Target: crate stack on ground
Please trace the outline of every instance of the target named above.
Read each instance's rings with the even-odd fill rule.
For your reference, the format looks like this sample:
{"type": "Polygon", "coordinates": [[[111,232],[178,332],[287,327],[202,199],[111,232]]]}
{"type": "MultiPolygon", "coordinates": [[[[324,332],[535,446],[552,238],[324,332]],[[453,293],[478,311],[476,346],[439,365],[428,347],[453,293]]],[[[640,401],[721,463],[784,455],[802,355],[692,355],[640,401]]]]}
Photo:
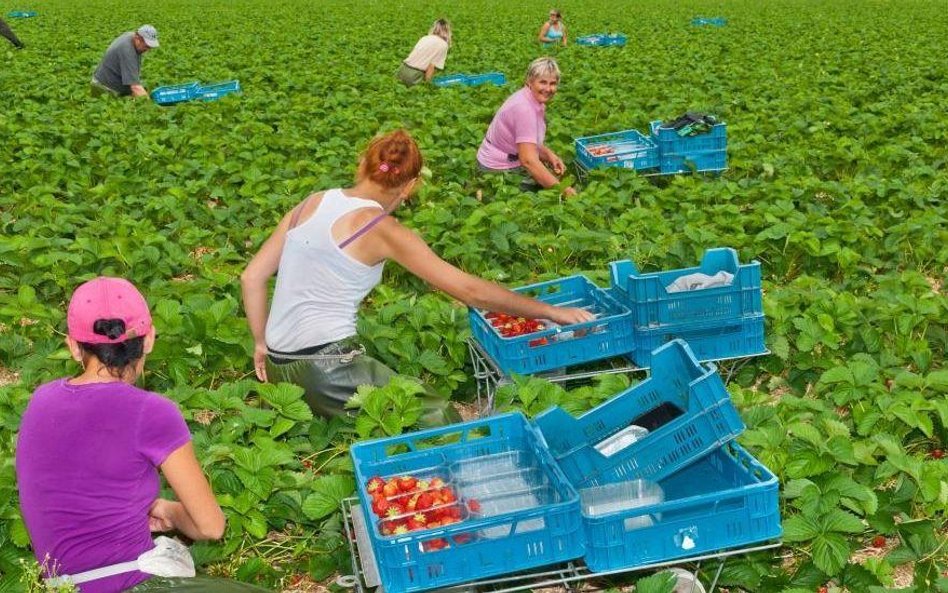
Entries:
{"type": "Polygon", "coordinates": [[[433,84],[438,87],[461,86],[475,87],[487,84],[499,86],[506,84],[506,77],[503,73],[497,72],[491,72],[480,74],[456,74],[437,77],[432,80],[433,84]]]}
{"type": "Polygon", "coordinates": [[[387,593],[405,593],[454,585],[580,559],[594,572],[623,570],[775,540],[781,536],[777,478],[732,440],[745,428],[713,364],[700,364],[686,344],[678,340],[654,352],[653,376],[577,418],[554,406],[530,422],[519,412],[352,445],[351,451],[362,513],[381,583],[387,593]],[[402,508],[379,519],[370,509],[389,508],[392,501],[406,496],[396,485],[407,484],[414,492],[422,482],[425,488],[413,495],[416,506],[433,486],[451,490],[447,502],[402,514],[402,508]],[[386,483],[391,492],[378,489],[386,483]]]}
{"type": "Polygon", "coordinates": [[[577,45],[592,47],[622,47],[626,45],[627,41],[626,35],[615,33],[598,33],[579,37],[576,41],[577,45]]]}
{"type": "Polygon", "coordinates": [[[653,350],[674,339],[685,339],[699,360],[710,361],[761,355],[766,353],[760,264],[756,261],[740,265],[736,251],[729,248],[708,249],[697,267],[642,274],[630,259],[610,263],[612,295],[631,311],[634,348],[630,356],[641,367],[650,367],[653,350]],[[704,286],[689,290],[690,285],[704,286]]]}
{"type": "Polygon", "coordinates": [[[229,81],[207,84],[193,82],[175,85],[167,85],[154,89],[151,94],[152,100],[159,105],[172,105],[189,101],[202,101],[206,102],[213,101],[230,94],[242,91],[238,80],[229,81]]]}
{"type": "Polygon", "coordinates": [[[727,139],[725,123],[716,123],[707,132],[681,135],[679,130],[663,126],[663,121],[652,121],[648,136],[633,129],[577,138],[574,142],[577,166],[582,177],[592,169],[615,167],[637,170],[646,175],[671,175],[683,173],[719,173],[727,169],[727,139]]]}
{"type": "Polygon", "coordinates": [[[727,19],[722,17],[697,17],[692,20],[692,25],[699,26],[707,26],[722,27],[727,24],[727,19]]]}

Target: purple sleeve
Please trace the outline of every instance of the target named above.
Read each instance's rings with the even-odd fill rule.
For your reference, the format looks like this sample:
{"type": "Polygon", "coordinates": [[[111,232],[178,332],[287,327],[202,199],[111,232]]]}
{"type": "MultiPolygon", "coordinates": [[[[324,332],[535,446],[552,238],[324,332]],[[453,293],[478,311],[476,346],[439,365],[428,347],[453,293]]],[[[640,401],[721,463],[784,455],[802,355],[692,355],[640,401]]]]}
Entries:
{"type": "Polygon", "coordinates": [[[190,441],[191,437],[189,430],[181,413],[174,402],[156,394],[150,394],[140,412],[137,436],[138,440],[138,451],[156,467],[161,465],[171,453],[190,441]]]}
{"type": "Polygon", "coordinates": [[[540,144],[538,124],[536,114],[528,105],[523,104],[519,104],[512,108],[510,115],[514,125],[514,139],[516,144],[527,143],[540,144]]]}

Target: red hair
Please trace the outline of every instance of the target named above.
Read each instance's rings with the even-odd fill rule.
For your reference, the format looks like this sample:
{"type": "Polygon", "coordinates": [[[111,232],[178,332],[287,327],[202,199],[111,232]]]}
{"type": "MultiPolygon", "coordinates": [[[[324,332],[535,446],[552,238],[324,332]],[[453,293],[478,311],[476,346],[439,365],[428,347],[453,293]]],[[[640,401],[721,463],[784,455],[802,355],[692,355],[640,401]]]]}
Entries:
{"type": "Polygon", "coordinates": [[[387,188],[394,188],[399,187],[419,176],[423,165],[423,158],[417,144],[410,134],[404,130],[400,129],[374,138],[362,154],[357,175],[358,180],[367,178],[375,183],[387,188]]]}

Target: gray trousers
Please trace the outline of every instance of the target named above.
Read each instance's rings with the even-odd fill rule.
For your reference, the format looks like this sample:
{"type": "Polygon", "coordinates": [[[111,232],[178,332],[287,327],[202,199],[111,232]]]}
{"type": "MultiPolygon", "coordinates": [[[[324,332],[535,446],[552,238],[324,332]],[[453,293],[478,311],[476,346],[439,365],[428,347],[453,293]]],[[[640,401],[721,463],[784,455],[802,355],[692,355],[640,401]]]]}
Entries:
{"type": "MultiPolygon", "coordinates": [[[[350,337],[325,346],[313,354],[293,355],[269,354],[266,363],[268,381],[273,383],[284,382],[296,384],[303,388],[306,402],[315,414],[330,417],[352,414],[357,410],[346,409],[345,404],[355,393],[360,385],[385,386],[396,373],[381,362],[367,355],[356,337],[350,337]]],[[[459,422],[461,418],[449,400],[430,392],[421,396],[424,409],[420,424],[427,427],[459,422]]]]}

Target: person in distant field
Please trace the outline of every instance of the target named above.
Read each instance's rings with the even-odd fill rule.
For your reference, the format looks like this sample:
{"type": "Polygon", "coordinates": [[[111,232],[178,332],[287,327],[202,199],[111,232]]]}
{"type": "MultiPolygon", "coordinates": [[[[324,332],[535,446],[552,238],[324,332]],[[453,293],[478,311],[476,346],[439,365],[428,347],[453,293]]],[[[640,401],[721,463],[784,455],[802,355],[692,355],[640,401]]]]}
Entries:
{"type": "Polygon", "coordinates": [[[549,20],[543,24],[540,30],[538,39],[546,47],[550,47],[554,45],[559,44],[565,47],[567,44],[567,36],[565,24],[563,23],[561,13],[557,9],[552,9],[549,14],[549,20]]]}
{"type": "MultiPolygon", "coordinates": [[[[556,93],[561,74],[556,61],[549,57],[540,57],[531,63],[527,72],[525,86],[514,93],[505,101],[495,115],[477,152],[477,161],[480,172],[512,174],[520,179],[520,188],[524,191],[532,191],[555,186],[565,171],[565,165],[561,158],[544,145],[546,129],[546,106],[556,93]]],[[[564,190],[566,196],[576,195],[575,188],[569,187],[564,190]]]]}
{"type": "Polygon", "coordinates": [[[432,78],[436,69],[443,71],[449,47],[451,43],[452,33],[450,23],[444,19],[438,19],[432,26],[428,34],[418,41],[409,55],[401,65],[396,75],[399,80],[407,86],[413,86],[422,82],[429,82],[432,78]]]}
{"type": "Polygon", "coordinates": [[[133,284],[121,278],[100,277],[81,284],[72,294],[67,311],[67,347],[73,359],[82,367],[78,375],[49,382],[36,388],[22,417],[16,445],[15,466],[21,511],[36,559],[44,569],[44,578],[76,583],[80,593],[163,592],[244,593],[265,591],[251,585],[195,575],[188,548],[172,539],[152,539],[157,532],[176,531],[192,540],[216,540],[225,533],[225,518],[195,454],[189,429],[175,401],[135,386],[156,338],[147,302],[133,284]],[[159,557],[163,566],[177,568],[176,572],[142,572],[136,559],[144,553],[159,557]],[[177,500],[160,497],[162,475],[177,500]]]}
{"type": "Polygon", "coordinates": [[[147,97],[148,94],[140,79],[142,55],[151,49],[159,47],[158,33],[154,26],[145,24],[140,27],[136,31],[124,33],[114,40],[110,45],[92,77],[91,84],[93,95],[110,94],[120,96],[147,97]]]}
{"type": "MultiPolygon", "coordinates": [[[[402,129],[374,139],[360,157],[354,187],[315,192],[286,214],[241,275],[244,309],[255,342],[254,367],[261,381],[288,382],[304,387],[306,400],[314,412],[327,416],[346,414],[345,404],[362,384],[385,386],[395,372],[366,353],[357,336],[357,313],[363,300],[381,280],[385,261],[394,260],[409,272],[469,306],[525,317],[550,320],[563,325],[591,321],[595,316],[581,308],[559,307],[538,301],[469,274],[442,260],[418,235],[398,222],[392,213],[411,195],[419,180],[424,160],[414,139],[402,129]],[[268,313],[268,282],[276,274],[276,283],[268,313]]],[[[420,423],[429,427],[461,420],[447,401],[422,396],[424,412],[420,423]]]]}
{"type": "Polygon", "coordinates": [[[18,49],[22,49],[26,46],[22,42],[16,35],[5,21],[0,17],[0,34],[7,39],[18,49]]]}

